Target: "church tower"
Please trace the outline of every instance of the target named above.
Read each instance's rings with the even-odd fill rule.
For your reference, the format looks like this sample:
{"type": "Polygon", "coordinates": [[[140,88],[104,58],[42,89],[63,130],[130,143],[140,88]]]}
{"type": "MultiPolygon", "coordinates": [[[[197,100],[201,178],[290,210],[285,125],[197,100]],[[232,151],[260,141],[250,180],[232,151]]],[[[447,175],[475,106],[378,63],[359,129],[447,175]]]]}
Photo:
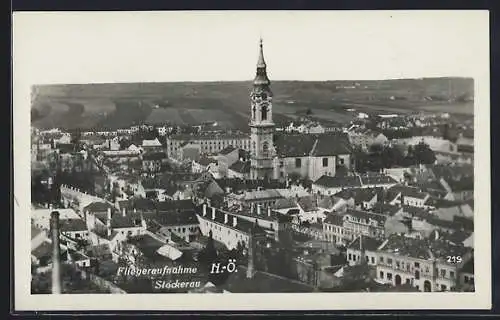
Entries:
{"type": "Polygon", "coordinates": [[[266,64],[264,59],[262,39],[261,38],[256,75],[253,82],[253,88],[250,94],[251,102],[251,118],[250,122],[251,140],[251,164],[250,175],[251,179],[269,178],[274,180],[274,165],[275,151],[273,143],[274,124],[272,118],[272,93],[270,89],[270,81],[268,78],[266,70],[266,64]]]}

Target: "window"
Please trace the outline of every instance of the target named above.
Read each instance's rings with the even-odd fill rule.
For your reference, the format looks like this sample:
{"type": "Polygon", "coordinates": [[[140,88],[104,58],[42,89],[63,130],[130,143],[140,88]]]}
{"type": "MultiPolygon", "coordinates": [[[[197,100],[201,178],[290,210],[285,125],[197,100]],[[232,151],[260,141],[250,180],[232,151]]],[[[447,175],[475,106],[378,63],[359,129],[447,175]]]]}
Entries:
{"type": "Polygon", "coordinates": [[[383,263],[384,261],[384,257],[382,256],[380,256],[380,262],[383,263]]]}
{"type": "Polygon", "coordinates": [[[356,261],[356,256],[355,255],[351,256],[353,257],[353,261],[356,261]]]}
{"type": "Polygon", "coordinates": [[[380,277],[382,280],[384,276],[384,272],[382,271],[380,271],[380,277]]]}
{"type": "Polygon", "coordinates": [[[342,165],[344,165],[344,159],[342,158],[339,159],[339,164],[342,165]]]}
{"type": "Polygon", "coordinates": [[[446,270],[445,269],[441,269],[441,277],[445,277],[446,275],[446,270]]]}
{"type": "Polygon", "coordinates": [[[392,280],[392,273],[387,273],[387,278],[388,280],[392,280]]]}
{"type": "Polygon", "coordinates": [[[322,161],[323,167],[327,167],[328,165],[328,158],[323,158],[322,161]]]}
{"type": "Polygon", "coordinates": [[[450,271],[450,278],[454,279],[453,278],[455,277],[455,273],[452,271],[450,271]]]}
{"type": "Polygon", "coordinates": [[[300,158],[296,158],[295,161],[295,167],[297,168],[301,168],[301,160],[300,158]]]}
{"type": "Polygon", "coordinates": [[[375,261],[374,257],[371,257],[371,263],[374,264],[375,262],[375,261]]]}
{"type": "Polygon", "coordinates": [[[351,260],[352,258],[351,254],[348,254],[348,260],[351,260]]]}
{"type": "Polygon", "coordinates": [[[393,259],[389,258],[388,257],[387,262],[389,265],[392,265],[392,260],[393,259]]]}
{"type": "Polygon", "coordinates": [[[396,261],[396,268],[399,269],[400,267],[400,262],[398,261],[396,261]]]}
{"type": "Polygon", "coordinates": [[[421,271],[417,270],[415,272],[415,279],[418,280],[420,279],[420,272],[421,271]]]}
{"type": "Polygon", "coordinates": [[[365,259],[368,263],[369,261],[369,260],[368,256],[365,256],[365,259]]]}

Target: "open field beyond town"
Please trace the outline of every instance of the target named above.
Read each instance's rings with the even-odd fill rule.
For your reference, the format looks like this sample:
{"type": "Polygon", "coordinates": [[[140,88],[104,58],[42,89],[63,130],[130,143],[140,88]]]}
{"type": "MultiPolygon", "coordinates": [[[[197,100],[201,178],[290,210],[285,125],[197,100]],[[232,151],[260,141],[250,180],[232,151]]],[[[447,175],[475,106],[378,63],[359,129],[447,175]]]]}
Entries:
{"type": "MultiPolygon", "coordinates": [[[[111,84],[45,85],[34,86],[31,117],[33,125],[40,128],[56,127],[71,128],[95,128],[102,127],[117,128],[142,123],[153,124],[168,123],[180,125],[194,125],[203,122],[216,121],[221,127],[246,129],[248,123],[250,82],[181,82],[177,83],[133,83],[111,84]]],[[[312,116],[318,120],[331,121],[342,123],[349,122],[360,112],[371,114],[396,113],[404,114],[422,111],[435,112],[445,112],[458,115],[473,115],[473,79],[463,78],[426,78],[376,81],[328,81],[324,82],[276,81],[272,83],[274,95],[273,114],[275,122],[278,124],[292,120],[304,114],[308,109],[312,109],[312,116]]]]}

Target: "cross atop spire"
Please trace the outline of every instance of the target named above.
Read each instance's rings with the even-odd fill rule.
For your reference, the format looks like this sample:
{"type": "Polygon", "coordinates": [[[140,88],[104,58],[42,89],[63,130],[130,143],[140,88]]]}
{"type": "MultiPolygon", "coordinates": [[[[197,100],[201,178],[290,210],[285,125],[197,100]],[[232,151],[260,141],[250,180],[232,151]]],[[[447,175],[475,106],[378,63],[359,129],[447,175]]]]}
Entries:
{"type": "Polygon", "coordinates": [[[258,59],[257,68],[266,68],[266,64],[264,59],[263,50],[263,42],[262,38],[260,38],[259,45],[259,55],[258,59]]]}

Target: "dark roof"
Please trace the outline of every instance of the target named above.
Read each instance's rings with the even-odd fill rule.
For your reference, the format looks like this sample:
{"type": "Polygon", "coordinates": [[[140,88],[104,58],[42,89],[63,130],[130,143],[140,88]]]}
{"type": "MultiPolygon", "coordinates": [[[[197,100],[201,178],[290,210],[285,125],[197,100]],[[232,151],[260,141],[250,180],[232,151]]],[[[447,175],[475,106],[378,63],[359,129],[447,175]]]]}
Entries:
{"type": "Polygon", "coordinates": [[[87,230],[87,226],[85,222],[81,219],[62,219],[64,220],[60,220],[60,230],[64,232],[65,231],[69,232],[78,231],[83,231],[87,230]]]}
{"type": "Polygon", "coordinates": [[[227,147],[220,151],[219,154],[224,155],[226,155],[234,151],[235,149],[236,151],[236,148],[232,146],[227,146],[227,147]]]}
{"type": "Polygon", "coordinates": [[[462,243],[472,235],[471,231],[458,230],[450,234],[446,233],[443,234],[443,239],[452,243],[458,245],[462,243]]]}
{"type": "Polygon", "coordinates": [[[371,185],[390,184],[396,184],[397,180],[387,175],[379,174],[369,174],[367,175],[362,175],[360,176],[362,184],[365,185],[371,185]]]}
{"type": "Polygon", "coordinates": [[[429,197],[425,202],[424,204],[428,206],[431,206],[437,208],[449,208],[454,207],[458,205],[460,205],[461,202],[443,199],[444,198],[429,197]]]}
{"type": "Polygon", "coordinates": [[[359,204],[365,202],[371,201],[375,196],[377,196],[377,200],[382,199],[381,194],[383,192],[383,188],[381,187],[378,187],[374,188],[364,188],[354,189],[354,196],[355,204],[359,204]]]}
{"type": "Polygon", "coordinates": [[[347,176],[341,177],[333,176],[335,177],[324,175],[317,179],[314,183],[314,184],[325,187],[330,188],[346,188],[361,187],[361,182],[359,177],[357,176],[347,176]]]}
{"type": "Polygon", "coordinates": [[[361,235],[348,245],[348,249],[358,250],[362,247],[363,250],[374,251],[376,251],[380,246],[383,242],[384,241],[361,235]],[[361,245],[360,243],[361,240],[361,245]]]}
{"type": "Polygon", "coordinates": [[[38,247],[31,251],[31,254],[35,256],[35,257],[39,259],[45,257],[51,257],[52,255],[52,243],[47,241],[43,241],[38,247]]]}
{"type": "Polygon", "coordinates": [[[100,212],[106,212],[108,209],[109,207],[113,212],[114,208],[110,203],[104,202],[97,202],[97,201],[91,203],[85,207],[84,206],[84,211],[87,211],[91,213],[100,212]]]}
{"type": "Polygon", "coordinates": [[[196,162],[200,164],[200,165],[207,166],[212,163],[217,163],[217,160],[215,159],[204,156],[201,156],[196,162]]]}
{"type": "Polygon", "coordinates": [[[255,180],[235,178],[224,178],[220,179],[216,179],[217,184],[224,190],[228,186],[232,191],[247,190],[251,190],[259,188],[268,189],[278,189],[286,187],[286,183],[278,180],[271,180],[267,181],[266,179],[261,179],[255,180]]]}
{"type": "Polygon", "coordinates": [[[292,157],[315,156],[329,156],[350,154],[352,149],[347,135],[342,133],[324,133],[322,134],[282,134],[276,136],[275,146],[278,154],[281,157],[292,157]]]}
{"type": "Polygon", "coordinates": [[[336,203],[337,203],[342,199],[336,196],[327,196],[322,198],[321,198],[318,203],[318,207],[326,209],[332,209],[336,203]]]}
{"type": "Polygon", "coordinates": [[[297,204],[306,212],[314,211],[317,210],[317,207],[315,198],[312,196],[307,196],[303,197],[300,197],[298,200],[297,204]]]}
{"type": "Polygon", "coordinates": [[[159,161],[167,158],[167,156],[165,152],[151,152],[143,155],[143,160],[146,161],[159,161]]]}
{"type": "Polygon", "coordinates": [[[163,246],[165,244],[148,235],[141,235],[132,238],[128,240],[129,243],[134,245],[147,257],[155,257],[160,256],[157,252],[157,250],[163,246]]]}
{"type": "Polygon", "coordinates": [[[247,278],[246,273],[246,267],[242,266],[238,266],[238,272],[231,273],[227,280],[223,283],[222,288],[233,293],[291,293],[310,292],[314,291],[314,287],[301,283],[301,282],[285,278],[272,274],[259,271],[256,271],[252,278],[247,278]]]}
{"type": "Polygon", "coordinates": [[[324,221],[325,224],[330,224],[338,226],[342,226],[343,224],[343,217],[342,215],[334,214],[328,214],[324,221]]]}
{"type": "Polygon", "coordinates": [[[369,210],[376,213],[392,216],[395,215],[401,208],[395,205],[393,205],[386,203],[378,202],[373,205],[373,207],[369,210]]]}
{"type": "Polygon", "coordinates": [[[158,203],[157,207],[159,212],[163,212],[178,211],[176,210],[183,211],[188,211],[195,210],[196,206],[195,205],[191,199],[185,199],[183,200],[178,200],[159,202],[158,203]]]}
{"type": "Polygon", "coordinates": [[[271,206],[275,209],[281,209],[296,208],[297,206],[296,200],[292,198],[280,198],[282,199],[277,199],[275,203],[271,206]]]}
{"type": "Polygon", "coordinates": [[[432,257],[432,253],[429,249],[429,243],[424,240],[415,239],[397,235],[398,234],[394,234],[389,236],[386,243],[377,251],[389,252],[397,254],[403,256],[407,256],[415,258],[425,259],[429,259],[432,257]]]}
{"type": "Polygon", "coordinates": [[[474,257],[472,257],[469,261],[464,264],[461,270],[461,272],[466,273],[474,274],[474,257]]]}
{"type": "Polygon", "coordinates": [[[240,173],[249,173],[250,171],[250,161],[243,161],[239,160],[237,161],[228,168],[231,170],[240,173]]]}
{"type": "Polygon", "coordinates": [[[192,211],[175,212],[161,213],[153,216],[153,215],[149,216],[148,218],[154,221],[163,226],[170,226],[191,225],[199,223],[194,210],[192,211]]]}

